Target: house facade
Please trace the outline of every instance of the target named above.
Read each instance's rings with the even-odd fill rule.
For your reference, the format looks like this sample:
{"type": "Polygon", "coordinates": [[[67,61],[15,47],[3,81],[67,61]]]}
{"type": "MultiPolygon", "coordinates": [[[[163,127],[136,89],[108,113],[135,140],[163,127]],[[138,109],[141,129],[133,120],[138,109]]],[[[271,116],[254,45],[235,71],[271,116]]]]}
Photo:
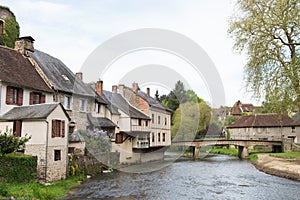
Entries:
{"type": "Polygon", "coordinates": [[[123,85],[119,85],[119,93],[132,105],[147,115],[151,118],[150,129],[151,129],[150,140],[150,147],[157,148],[169,146],[171,145],[171,116],[172,110],[165,107],[159,102],[150,96],[150,90],[148,87],[146,92],[143,92],[138,89],[138,83],[133,83],[131,88],[127,87],[123,85]]]}
{"type": "Polygon", "coordinates": [[[241,116],[237,121],[230,126],[227,127],[228,132],[229,131],[231,139],[236,139],[257,140],[280,140],[283,138],[292,138],[294,142],[299,143],[300,141],[300,123],[296,122],[286,115],[272,114],[255,114],[253,115],[241,116]]]}
{"type": "Polygon", "coordinates": [[[27,142],[24,153],[30,155],[37,156],[38,160],[37,166],[38,176],[42,181],[57,181],[66,178],[67,173],[68,155],[68,139],[67,135],[68,129],[68,124],[70,119],[61,104],[57,103],[48,103],[44,104],[41,104],[25,106],[15,107],[4,114],[0,117],[0,130],[10,129],[14,129],[16,121],[19,122],[18,127],[19,136],[22,137],[31,135],[31,139],[27,142]]]}

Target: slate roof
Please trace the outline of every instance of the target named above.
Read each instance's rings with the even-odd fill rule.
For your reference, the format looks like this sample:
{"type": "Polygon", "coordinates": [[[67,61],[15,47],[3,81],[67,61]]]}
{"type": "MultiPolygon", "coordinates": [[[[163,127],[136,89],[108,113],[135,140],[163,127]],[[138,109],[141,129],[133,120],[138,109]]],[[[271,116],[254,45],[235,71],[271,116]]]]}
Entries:
{"type": "Polygon", "coordinates": [[[59,103],[48,103],[44,104],[38,104],[26,106],[15,107],[10,110],[2,115],[1,117],[0,115],[0,120],[8,120],[6,121],[15,120],[30,120],[35,119],[37,120],[46,119],[53,110],[59,106],[62,108],[66,115],[69,119],[70,120],[69,116],[63,108],[63,106],[59,103]]]}
{"type": "Polygon", "coordinates": [[[117,125],[113,123],[110,119],[102,117],[96,117],[92,116],[89,112],[88,115],[87,113],[88,119],[91,123],[92,124],[95,126],[105,127],[108,128],[117,127],[117,125]]]}
{"type": "Polygon", "coordinates": [[[24,57],[18,52],[16,50],[1,46],[0,47],[0,81],[8,83],[14,85],[14,86],[23,87],[36,90],[47,92],[52,92],[51,88],[48,87],[44,81],[40,76],[33,66],[29,60],[24,57]]]}
{"type": "MultiPolygon", "coordinates": [[[[108,103],[113,109],[117,108],[132,118],[141,119],[145,119],[150,120],[150,117],[146,115],[129,104],[120,94],[116,93],[109,92],[107,91],[103,91],[103,93],[108,103]]],[[[116,111],[115,109],[114,112],[116,111]]]]}
{"type": "Polygon", "coordinates": [[[84,138],[82,137],[78,130],[75,130],[72,134],[68,136],[68,141],[71,142],[85,142],[84,138]]]}
{"type": "Polygon", "coordinates": [[[269,114],[254,114],[256,115],[252,115],[244,116],[240,117],[235,123],[230,126],[226,127],[229,128],[236,128],[255,127],[277,127],[284,126],[282,127],[296,126],[300,126],[300,123],[295,121],[288,116],[287,115],[269,114]]]}
{"type": "Polygon", "coordinates": [[[147,95],[147,94],[141,91],[138,91],[138,95],[146,101],[147,101],[150,106],[153,107],[163,110],[170,112],[174,112],[172,110],[164,106],[158,101],[152,97],[147,95]]]}
{"type": "Polygon", "coordinates": [[[30,52],[30,56],[35,60],[52,85],[53,89],[64,92],[81,95],[86,96],[95,97],[97,96],[94,90],[87,84],[77,78],[74,74],[63,62],[58,59],[51,56],[41,51],[37,50],[33,51],[35,52],[30,52]]]}

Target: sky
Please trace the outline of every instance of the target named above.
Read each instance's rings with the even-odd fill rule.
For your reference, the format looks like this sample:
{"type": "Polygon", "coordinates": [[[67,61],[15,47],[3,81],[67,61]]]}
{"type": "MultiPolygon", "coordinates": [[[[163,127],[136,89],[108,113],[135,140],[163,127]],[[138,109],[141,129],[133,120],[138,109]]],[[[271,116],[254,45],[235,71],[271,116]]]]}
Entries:
{"type": "MultiPolygon", "coordinates": [[[[0,1],[0,5],[8,6],[15,15],[20,26],[20,36],[32,36],[35,40],[34,47],[61,60],[74,72],[82,71],[83,65],[96,48],[112,38],[126,32],[146,28],[169,30],[181,34],[193,41],[201,47],[214,64],[221,79],[225,95],[225,105],[231,106],[238,100],[247,103],[259,104],[246,91],[244,79],[244,67],[246,63],[246,57],[237,53],[233,50],[234,40],[229,37],[227,31],[229,26],[229,22],[235,7],[235,0],[157,0],[89,0],[85,1],[79,0],[66,1],[60,0],[24,0],[20,1],[12,0],[0,1]]],[[[109,69],[99,77],[104,81],[104,89],[111,90],[111,86],[124,80],[124,76],[135,68],[149,66],[164,66],[174,70],[186,79],[186,83],[201,97],[210,103],[211,93],[204,76],[192,71],[191,64],[183,60],[178,56],[169,52],[143,49],[143,51],[133,51],[112,62],[109,69]]],[[[157,88],[160,94],[166,93],[173,88],[157,83],[142,84],[142,88],[151,87],[152,96],[157,88]]],[[[97,80],[91,80],[83,74],[84,81],[88,82],[97,80]]],[[[165,79],[172,78],[166,74],[165,79]]]]}

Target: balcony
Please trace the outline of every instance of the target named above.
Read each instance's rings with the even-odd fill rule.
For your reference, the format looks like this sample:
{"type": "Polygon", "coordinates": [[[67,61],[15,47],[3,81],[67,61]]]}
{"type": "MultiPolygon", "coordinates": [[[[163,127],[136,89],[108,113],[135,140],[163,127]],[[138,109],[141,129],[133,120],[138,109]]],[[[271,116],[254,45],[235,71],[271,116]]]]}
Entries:
{"type": "Polygon", "coordinates": [[[141,149],[145,148],[149,148],[150,144],[149,146],[149,140],[138,140],[137,143],[137,148],[141,149]]]}
{"type": "Polygon", "coordinates": [[[131,131],[146,132],[150,132],[150,130],[151,130],[149,126],[144,126],[132,125],[131,127],[131,131]]]}

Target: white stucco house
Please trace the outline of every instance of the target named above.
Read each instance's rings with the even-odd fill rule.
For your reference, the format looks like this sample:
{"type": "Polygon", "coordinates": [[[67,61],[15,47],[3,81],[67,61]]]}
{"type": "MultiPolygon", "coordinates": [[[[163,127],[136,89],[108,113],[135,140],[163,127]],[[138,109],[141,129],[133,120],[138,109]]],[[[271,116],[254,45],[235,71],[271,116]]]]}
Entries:
{"type": "Polygon", "coordinates": [[[7,128],[14,129],[16,120],[17,122],[18,120],[17,127],[21,138],[27,135],[32,137],[26,144],[24,153],[30,155],[37,156],[38,160],[38,177],[44,181],[54,181],[66,178],[67,173],[68,155],[68,139],[67,135],[68,131],[68,126],[70,119],[63,106],[59,103],[46,103],[44,104],[40,104],[25,106],[15,107],[4,114],[0,116],[0,130],[3,131],[7,128]]]}

